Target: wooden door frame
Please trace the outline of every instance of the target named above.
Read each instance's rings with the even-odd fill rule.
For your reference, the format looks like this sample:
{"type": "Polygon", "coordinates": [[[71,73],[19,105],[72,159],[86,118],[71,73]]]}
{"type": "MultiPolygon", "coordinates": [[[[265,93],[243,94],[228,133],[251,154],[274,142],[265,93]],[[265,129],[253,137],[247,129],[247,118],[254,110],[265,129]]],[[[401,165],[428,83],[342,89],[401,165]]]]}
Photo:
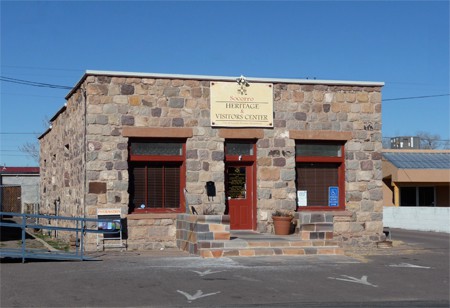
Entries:
{"type": "Polygon", "coordinates": [[[226,148],[226,142],[248,143],[253,145],[253,155],[246,155],[242,156],[238,155],[227,155],[225,150],[225,169],[229,166],[238,165],[247,167],[251,167],[252,182],[251,185],[251,198],[248,199],[251,203],[251,229],[248,230],[257,230],[257,181],[256,174],[257,176],[256,168],[257,170],[256,157],[256,140],[231,139],[227,139],[225,143],[226,148]]]}

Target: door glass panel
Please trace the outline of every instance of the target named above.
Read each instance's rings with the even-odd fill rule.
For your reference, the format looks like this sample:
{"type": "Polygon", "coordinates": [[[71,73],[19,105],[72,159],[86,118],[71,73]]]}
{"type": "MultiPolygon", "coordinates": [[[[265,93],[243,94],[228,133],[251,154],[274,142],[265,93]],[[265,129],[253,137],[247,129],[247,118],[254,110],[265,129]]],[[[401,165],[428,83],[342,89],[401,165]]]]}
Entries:
{"type": "Polygon", "coordinates": [[[227,182],[227,195],[229,199],[246,199],[246,167],[227,167],[227,175],[228,173],[227,182]]]}
{"type": "Polygon", "coordinates": [[[253,143],[239,143],[227,142],[225,147],[226,155],[253,155],[253,143]]]}

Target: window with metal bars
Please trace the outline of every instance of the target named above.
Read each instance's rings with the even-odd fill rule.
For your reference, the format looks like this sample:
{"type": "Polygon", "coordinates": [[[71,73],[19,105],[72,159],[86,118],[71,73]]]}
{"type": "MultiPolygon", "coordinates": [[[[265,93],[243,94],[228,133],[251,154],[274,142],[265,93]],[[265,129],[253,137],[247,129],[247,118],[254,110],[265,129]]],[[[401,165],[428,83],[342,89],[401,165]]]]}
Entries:
{"type": "Polygon", "coordinates": [[[299,204],[299,210],[309,209],[310,210],[315,208],[320,210],[329,209],[333,210],[345,208],[345,180],[344,145],[339,143],[325,142],[298,141],[296,144],[296,171],[297,189],[304,198],[299,204]],[[330,188],[336,189],[336,186],[339,193],[337,206],[331,207],[330,196],[330,188]]]}
{"type": "Polygon", "coordinates": [[[129,182],[130,202],[130,208],[129,212],[137,213],[160,212],[184,212],[184,203],[183,192],[185,185],[185,146],[183,142],[176,141],[170,142],[165,142],[149,140],[145,141],[130,141],[130,178],[129,182]]]}
{"type": "Polygon", "coordinates": [[[319,206],[328,205],[328,201],[329,187],[338,187],[338,164],[318,163],[299,163],[297,166],[297,176],[298,190],[307,191],[307,206],[319,206]]]}

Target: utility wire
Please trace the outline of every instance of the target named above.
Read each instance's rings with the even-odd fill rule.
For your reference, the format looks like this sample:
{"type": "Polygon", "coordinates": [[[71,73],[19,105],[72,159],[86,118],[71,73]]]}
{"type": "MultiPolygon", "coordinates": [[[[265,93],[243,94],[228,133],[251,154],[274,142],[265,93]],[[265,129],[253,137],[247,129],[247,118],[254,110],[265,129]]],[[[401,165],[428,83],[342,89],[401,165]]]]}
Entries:
{"type": "Polygon", "coordinates": [[[55,98],[60,98],[60,96],[41,95],[27,94],[19,93],[5,92],[1,92],[0,90],[0,95],[9,96],[23,96],[38,97],[55,98]]]}
{"type": "Polygon", "coordinates": [[[44,87],[56,89],[65,89],[69,90],[73,88],[68,86],[59,85],[44,83],[30,81],[19,79],[12,78],[3,76],[0,76],[0,81],[8,82],[12,83],[25,85],[39,87],[44,87]]]}
{"type": "Polygon", "coordinates": [[[8,68],[27,69],[40,70],[44,70],[63,71],[72,71],[83,72],[83,70],[81,69],[62,68],[49,68],[41,67],[23,66],[5,65],[0,65],[2,67],[8,68]]]}
{"type": "Polygon", "coordinates": [[[1,135],[34,135],[39,133],[23,132],[0,132],[1,135]]]}
{"type": "MultiPolygon", "coordinates": [[[[74,87],[44,83],[43,83],[25,80],[12,78],[3,76],[0,76],[0,81],[8,82],[13,83],[32,86],[40,87],[44,87],[58,89],[65,89],[70,90],[74,87]]],[[[389,98],[383,99],[383,101],[393,101],[400,100],[417,99],[428,98],[439,97],[450,96],[450,92],[446,94],[433,95],[417,96],[411,97],[389,98]]]]}
{"type": "Polygon", "coordinates": [[[413,99],[428,98],[437,97],[450,96],[450,94],[442,94],[438,95],[432,95],[422,96],[408,97],[394,98],[382,99],[382,101],[389,101],[402,100],[413,99]]]}

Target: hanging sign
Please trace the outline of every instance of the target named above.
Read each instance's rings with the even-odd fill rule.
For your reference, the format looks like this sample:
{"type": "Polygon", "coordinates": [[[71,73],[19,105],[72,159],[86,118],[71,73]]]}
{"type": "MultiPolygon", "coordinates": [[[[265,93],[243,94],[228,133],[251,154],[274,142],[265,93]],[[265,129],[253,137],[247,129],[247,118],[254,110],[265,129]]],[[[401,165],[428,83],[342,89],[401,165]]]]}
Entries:
{"type": "Polygon", "coordinates": [[[338,187],[334,186],[330,186],[329,189],[328,201],[328,205],[331,207],[338,207],[339,205],[339,191],[338,187]]]}
{"type": "Polygon", "coordinates": [[[212,127],[273,127],[273,85],[268,83],[248,83],[242,76],[239,82],[210,82],[211,124],[212,127]]]}

